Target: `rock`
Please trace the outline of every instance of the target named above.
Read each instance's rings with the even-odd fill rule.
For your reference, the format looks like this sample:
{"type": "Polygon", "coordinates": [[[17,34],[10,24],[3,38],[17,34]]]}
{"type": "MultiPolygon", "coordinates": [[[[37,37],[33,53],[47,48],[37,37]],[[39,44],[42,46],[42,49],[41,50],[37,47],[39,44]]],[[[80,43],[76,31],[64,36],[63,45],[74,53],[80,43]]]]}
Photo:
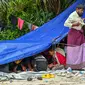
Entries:
{"type": "Polygon", "coordinates": [[[27,81],[32,81],[32,78],[27,78],[27,81]]]}

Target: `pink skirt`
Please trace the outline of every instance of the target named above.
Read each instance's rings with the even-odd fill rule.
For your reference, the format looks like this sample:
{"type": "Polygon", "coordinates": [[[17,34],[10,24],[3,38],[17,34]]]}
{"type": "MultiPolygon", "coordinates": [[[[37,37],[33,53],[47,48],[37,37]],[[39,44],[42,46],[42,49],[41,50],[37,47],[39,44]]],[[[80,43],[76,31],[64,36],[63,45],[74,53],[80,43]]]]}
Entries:
{"type": "Polygon", "coordinates": [[[73,69],[81,69],[85,67],[85,40],[83,32],[83,30],[76,30],[72,28],[69,32],[68,34],[67,43],[68,44],[67,49],[67,54],[66,67],[71,67],[73,69]]]}

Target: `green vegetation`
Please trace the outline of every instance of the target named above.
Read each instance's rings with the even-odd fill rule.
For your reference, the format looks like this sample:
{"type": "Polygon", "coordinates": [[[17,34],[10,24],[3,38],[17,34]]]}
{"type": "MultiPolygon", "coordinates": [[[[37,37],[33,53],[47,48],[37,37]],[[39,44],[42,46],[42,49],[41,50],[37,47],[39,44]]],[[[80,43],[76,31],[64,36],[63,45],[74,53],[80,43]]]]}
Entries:
{"type": "Polygon", "coordinates": [[[5,29],[2,31],[0,31],[0,40],[9,40],[17,38],[29,32],[29,30],[27,26],[26,22],[32,23],[38,26],[40,26],[46,22],[48,22],[48,21],[56,16],[68,7],[75,1],[77,0],[0,0],[0,21],[4,23],[5,25],[5,29]],[[21,18],[26,21],[24,27],[22,28],[24,29],[20,31],[17,27],[14,29],[12,29],[12,26],[8,18],[9,18],[10,14],[12,14],[16,16],[21,18]]]}

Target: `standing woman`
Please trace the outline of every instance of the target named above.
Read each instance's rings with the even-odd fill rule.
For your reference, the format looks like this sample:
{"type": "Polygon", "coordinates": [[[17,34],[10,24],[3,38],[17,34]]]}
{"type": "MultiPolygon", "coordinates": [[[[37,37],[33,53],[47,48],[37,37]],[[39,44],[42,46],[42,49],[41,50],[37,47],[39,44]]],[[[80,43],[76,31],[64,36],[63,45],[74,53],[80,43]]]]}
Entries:
{"type": "Polygon", "coordinates": [[[84,6],[81,4],[79,4],[76,8],[76,10],[72,13],[71,13],[66,21],[65,20],[64,26],[71,28],[70,29],[69,34],[68,32],[67,45],[68,43],[67,50],[67,56],[66,67],[71,67],[73,69],[81,69],[85,67],[85,47],[84,49],[85,44],[84,33],[82,28],[85,24],[83,20],[85,20],[81,18],[83,14],[84,10],[84,6]]]}

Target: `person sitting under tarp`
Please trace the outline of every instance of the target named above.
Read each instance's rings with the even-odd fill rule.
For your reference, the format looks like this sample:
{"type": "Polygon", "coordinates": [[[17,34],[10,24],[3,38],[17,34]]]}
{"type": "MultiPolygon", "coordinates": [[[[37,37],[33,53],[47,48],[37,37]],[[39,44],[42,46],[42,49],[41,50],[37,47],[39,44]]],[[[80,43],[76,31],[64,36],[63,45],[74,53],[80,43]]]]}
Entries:
{"type": "Polygon", "coordinates": [[[24,58],[23,61],[24,64],[28,72],[29,71],[33,71],[33,67],[32,60],[33,62],[33,57],[26,57],[28,58],[24,58]]]}
{"type": "Polygon", "coordinates": [[[44,55],[46,59],[48,64],[48,68],[51,68],[53,65],[54,59],[49,53],[49,49],[43,52],[42,53],[43,57],[44,55]]]}
{"type": "Polygon", "coordinates": [[[11,64],[12,68],[11,66],[11,70],[14,72],[21,71],[27,71],[25,70],[33,71],[30,60],[32,60],[30,58],[26,58],[24,59],[18,60],[12,63],[11,64]]]}
{"type": "Polygon", "coordinates": [[[66,59],[64,51],[62,52],[60,52],[64,49],[62,49],[58,46],[55,51],[54,49],[53,51],[52,47],[50,48],[49,49],[46,57],[45,52],[44,55],[46,58],[48,62],[48,68],[51,69],[57,65],[59,65],[57,66],[61,65],[65,66],[66,64],[66,59]],[[63,53],[63,54],[62,55],[62,53],[63,53]],[[54,55],[55,55],[55,56],[54,57],[54,55]]]}

